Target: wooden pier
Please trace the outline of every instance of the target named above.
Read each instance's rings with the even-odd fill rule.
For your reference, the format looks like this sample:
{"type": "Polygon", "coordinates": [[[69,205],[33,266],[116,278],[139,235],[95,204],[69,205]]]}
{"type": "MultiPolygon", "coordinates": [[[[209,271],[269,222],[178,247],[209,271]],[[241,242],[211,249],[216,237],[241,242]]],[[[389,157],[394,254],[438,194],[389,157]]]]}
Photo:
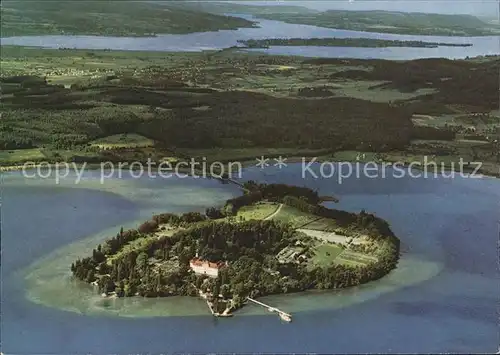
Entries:
{"type": "Polygon", "coordinates": [[[213,306],[212,302],[208,299],[207,295],[200,290],[192,283],[190,284],[197,290],[200,297],[204,300],[205,300],[208,307],[211,313],[214,317],[232,317],[233,315],[230,311],[232,310],[226,306],[226,308],[223,313],[216,312],[213,307],[213,306]]]}
{"type": "Polygon", "coordinates": [[[277,313],[280,317],[283,320],[287,322],[291,322],[292,318],[291,314],[285,312],[280,310],[280,309],[271,306],[256,300],[249,297],[247,297],[247,300],[266,308],[269,311],[273,313],[277,313]]]}

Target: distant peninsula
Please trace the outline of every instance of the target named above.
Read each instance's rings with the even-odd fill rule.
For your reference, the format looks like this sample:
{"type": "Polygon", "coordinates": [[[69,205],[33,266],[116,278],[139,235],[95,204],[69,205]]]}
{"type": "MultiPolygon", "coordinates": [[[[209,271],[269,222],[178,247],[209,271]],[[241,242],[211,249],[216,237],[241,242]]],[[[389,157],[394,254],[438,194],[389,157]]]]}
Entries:
{"type": "Polygon", "coordinates": [[[249,48],[268,48],[271,46],[314,46],[337,47],[364,47],[368,48],[387,47],[408,47],[431,48],[436,48],[440,46],[457,47],[469,47],[473,44],[463,43],[448,43],[436,42],[414,41],[389,40],[366,38],[272,38],[270,39],[261,39],[239,40],[238,42],[249,48]]]}
{"type": "MultiPolygon", "coordinates": [[[[317,192],[307,188],[280,184],[260,184],[250,181],[243,185],[244,192],[242,196],[228,200],[224,206],[208,208],[205,213],[191,212],[180,215],[167,213],[156,215],[133,230],[121,230],[116,236],[97,246],[91,256],[74,261],[70,267],[75,278],[91,284],[105,297],[164,297],[176,295],[203,297],[214,316],[231,316],[233,311],[250,301],[258,303],[254,298],[267,295],[304,291],[310,289],[336,289],[354,286],[381,278],[396,267],[399,257],[399,241],[384,220],[363,211],[357,214],[324,207],[321,202],[337,200],[333,197],[320,197],[317,192]]],[[[274,308],[269,308],[289,320],[291,316],[274,308]]]]}
{"type": "Polygon", "coordinates": [[[172,3],[127,1],[126,6],[118,6],[113,2],[103,0],[91,1],[10,1],[2,4],[1,12],[2,18],[2,37],[54,35],[75,35],[143,37],[152,37],[158,34],[181,34],[210,31],[227,30],[254,26],[253,22],[242,18],[208,13],[176,6],[172,3]]]}
{"type": "Polygon", "coordinates": [[[356,31],[418,35],[451,36],[491,36],[500,34],[500,25],[487,23],[472,15],[452,14],[443,14],[408,12],[384,11],[375,10],[368,11],[328,10],[314,13],[309,12],[283,13],[276,12],[259,14],[258,17],[271,20],[282,21],[289,23],[310,25],[322,27],[356,31]]]}

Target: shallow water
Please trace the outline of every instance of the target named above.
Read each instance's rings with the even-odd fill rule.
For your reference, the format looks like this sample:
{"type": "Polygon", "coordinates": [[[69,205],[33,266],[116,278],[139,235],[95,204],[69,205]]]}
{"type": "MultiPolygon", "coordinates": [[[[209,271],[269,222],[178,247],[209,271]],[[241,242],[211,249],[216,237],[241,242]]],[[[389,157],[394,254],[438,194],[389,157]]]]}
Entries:
{"type": "Polygon", "coordinates": [[[404,251],[399,268],[380,281],[347,290],[269,297],[269,301],[295,314],[292,324],[282,324],[275,315],[266,314],[259,308],[248,306],[230,320],[215,320],[208,316],[203,303],[195,299],[169,300],[102,300],[86,287],[68,287],[68,262],[76,255],[94,246],[97,239],[107,236],[121,225],[133,225],[155,212],[199,210],[222,201],[239,193],[235,186],[208,180],[112,180],[101,186],[95,173],[88,173],[82,186],[73,186],[69,179],[57,187],[50,181],[21,180],[17,173],[6,174],[2,190],[3,254],[2,322],[3,352],[20,354],[47,353],[61,354],[90,352],[94,353],[237,352],[494,352],[498,344],[496,309],[498,302],[498,283],[496,268],[497,223],[500,197],[500,181],[492,179],[347,179],[341,184],[332,179],[302,179],[299,164],[285,169],[246,169],[243,178],[305,185],[341,197],[339,208],[355,211],[365,209],[389,220],[395,233],[401,238],[404,251]],[[152,315],[182,315],[192,316],[146,318],[152,315]],[[65,308],[71,312],[59,310],[53,306],[65,308]]]}
{"type": "Polygon", "coordinates": [[[249,15],[236,14],[259,22],[259,28],[243,28],[236,30],[223,30],[215,32],[207,32],[176,35],[170,34],[164,34],[148,38],[126,37],[82,36],[26,36],[2,38],[2,45],[13,45],[36,46],[47,48],[109,49],[116,50],[167,51],[177,52],[182,51],[192,51],[217,50],[239,45],[238,40],[274,38],[310,38],[325,37],[348,38],[372,38],[394,40],[416,40],[445,43],[471,43],[472,47],[451,47],[441,46],[437,48],[403,48],[399,47],[381,48],[329,47],[300,47],[274,46],[268,49],[258,50],[269,54],[306,56],[313,57],[339,57],[393,59],[411,59],[435,57],[442,57],[451,59],[487,55],[500,54],[499,36],[469,37],[421,36],[363,32],[325,28],[314,26],[290,24],[279,21],[256,19],[249,15]]]}

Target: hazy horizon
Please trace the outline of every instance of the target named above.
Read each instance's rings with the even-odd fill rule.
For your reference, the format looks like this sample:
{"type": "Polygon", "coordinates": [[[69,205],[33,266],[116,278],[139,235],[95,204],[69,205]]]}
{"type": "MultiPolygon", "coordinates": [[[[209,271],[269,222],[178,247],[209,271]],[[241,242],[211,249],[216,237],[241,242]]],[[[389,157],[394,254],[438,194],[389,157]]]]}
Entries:
{"type": "Polygon", "coordinates": [[[359,11],[366,10],[377,10],[407,12],[420,12],[450,14],[467,14],[498,19],[499,15],[499,4],[498,0],[440,0],[433,1],[425,0],[350,0],[327,0],[305,1],[298,0],[278,1],[242,1],[232,0],[228,2],[240,3],[258,5],[294,5],[307,7],[313,9],[322,11],[331,9],[359,11]]]}

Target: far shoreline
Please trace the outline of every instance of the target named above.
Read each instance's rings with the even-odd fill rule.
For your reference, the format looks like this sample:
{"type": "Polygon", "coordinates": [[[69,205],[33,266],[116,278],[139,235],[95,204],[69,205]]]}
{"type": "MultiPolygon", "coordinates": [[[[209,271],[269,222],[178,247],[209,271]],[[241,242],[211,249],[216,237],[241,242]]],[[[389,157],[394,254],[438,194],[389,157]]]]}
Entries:
{"type": "MultiPolygon", "coordinates": [[[[303,156],[296,156],[284,157],[287,164],[293,163],[294,164],[302,163],[302,159],[316,158],[316,163],[332,162],[333,163],[358,163],[362,165],[372,162],[379,166],[384,165],[387,169],[397,162],[389,160],[371,161],[368,160],[364,161],[352,159],[353,160],[346,159],[338,160],[322,156],[315,157],[305,155],[303,156]]],[[[90,171],[96,171],[101,169],[101,164],[106,162],[96,163],[85,163],[63,162],[43,164],[43,168],[52,169],[58,167],[64,167],[66,163],[72,168],[89,170],[90,171]]],[[[43,163],[36,163],[28,168],[21,164],[7,165],[0,165],[0,174],[8,172],[13,172],[32,171],[41,167],[43,163]]],[[[223,159],[218,162],[223,164],[236,163],[240,163],[243,168],[254,167],[257,160],[253,159],[244,158],[240,160],[227,160],[223,159]]],[[[426,167],[419,161],[410,162],[406,161],[401,161],[403,168],[412,168],[421,171],[426,167]],[[416,162],[420,163],[412,165],[416,162]]],[[[476,172],[484,177],[500,179],[500,167],[497,175],[489,172],[485,172],[480,169],[476,172]]],[[[437,163],[438,169],[442,169],[442,172],[455,172],[460,173],[460,170],[452,170],[450,166],[437,163]]],[[[197,176],[200,177],[213,178],[223,180],[232,180],[222,176],[205,174],[207,176],[197,176]]],[[[192,170],[188,168],[183,169],[178,169],[179,173],[191,175],[192,170]]],[[[131,168],[129,163],[124,167],[126,171],[136,171],[141,170],[138,168],[131,168]]],[[[462,173],[474,172],[474,168],[464,166],[462,173]]],[[[158,166],[161,162],[154,162],[153,169],[158,166]]],[[[273,156],[270,155],[266,158],[277,158],[279,155],[273,156]]],[[[165,172],[175,173],[173,168],[165,172]]],[[[144,166],[147,162],[138,161],[144,166]]],[[[207,164],[212,163],[208,159],[207,164]]],[[[109,168],[103,171],[109,171],[109,168]]]]}
{"type": "Polygon", "coordinates": [[[442,47],[470,47],[474,45],[469,43],[430,42],[419,40],[395,40],[368,38],[351,38],[323,37],[321,38],[278,38],[258,39],[238,40],[238,43],[245,45],[245,49],[268,49],[275,46],[282,46],[286,47],[301,46],[338,47],[373,48],[389,48],[394,47],[417,48],[435,48],[442,47]]]}

